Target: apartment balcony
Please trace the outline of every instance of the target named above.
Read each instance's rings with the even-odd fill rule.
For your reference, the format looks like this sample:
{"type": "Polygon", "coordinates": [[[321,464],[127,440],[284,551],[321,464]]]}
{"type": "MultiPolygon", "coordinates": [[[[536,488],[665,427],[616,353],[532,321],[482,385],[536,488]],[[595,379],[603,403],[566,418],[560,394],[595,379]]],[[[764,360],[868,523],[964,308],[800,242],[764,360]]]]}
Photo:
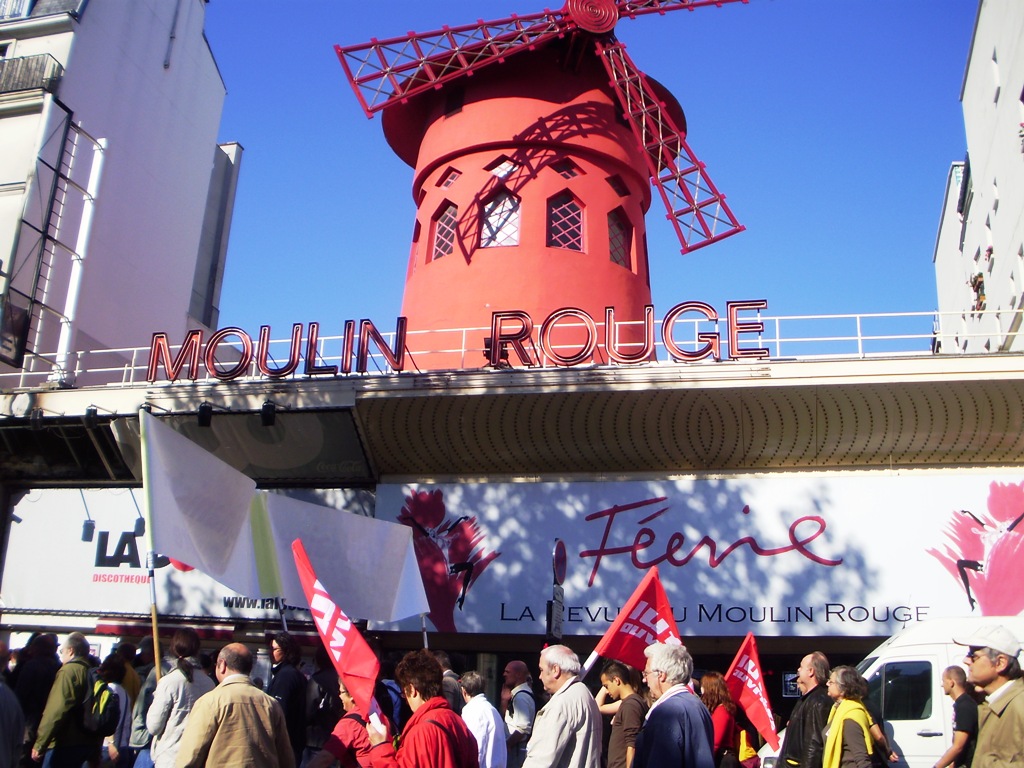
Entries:
{"type": "Polygon", "coordinates": [[[4,94],[41,89],[46,92],[55,93],[63,72],[63,67],[54,57],[47,54],[0,60],[0,94],[4,94]]]}

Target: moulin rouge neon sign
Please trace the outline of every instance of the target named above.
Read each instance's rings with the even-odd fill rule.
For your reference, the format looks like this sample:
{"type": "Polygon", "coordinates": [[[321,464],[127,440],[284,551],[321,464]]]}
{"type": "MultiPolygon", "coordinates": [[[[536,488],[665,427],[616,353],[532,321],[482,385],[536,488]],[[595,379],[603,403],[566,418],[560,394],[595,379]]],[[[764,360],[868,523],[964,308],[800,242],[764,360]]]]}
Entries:
{"type": "MultiPolygon", "coordinates": [[[[280,364],[270,362],[271,326],[262,326],[255,341],[245,330],[233,326],[217,330],[205,339],[202,330],[189,330],[175,356],[166,332],[153,333],[147,369],[147,381],[156,382],[162,364],[167,380],[174,381],[184,375],[192,381],[200,377],[202,363],[210,377],[226,381],[249,375],[254,363],[261,376],[280,379],[298,373],[307,376],[332,376],[367,372],[373,346],[395,373],[405,370],[407,319],[399,316],[396,323],[393,348],[369,319],[355,320],[344,321],[341,354],[338,366],[317,363],[317,351],[320,340],[320,323],[293,324],[288,359],[280,364]],[[230,348],[230,354],[219,356],[222,347],[230,348]]],[[[520,310],[493,312],[490,336],[489,364],[493,365],[510,364],[513,352],[520,366],[533,367],[539,364],[528,348],[536,337],[545,359],[556,366],[571,367],[590,361],[599,345],[613,364],[626,365],[651,362],[655,348],[654,307],[647,305],[643,317],[643,341],[631,344],[628,351],[619,343],[614,308],[607,308],[602,332],[594,318],[582,309],[567,307],[552,312],[537,329],[531,315],[520,310]],[[553,336],[560,327],[571,325],[580,339],[570,351],[554,343],[553,336]]],[[[674,337],[675,325],[686,315],[699,315],[698,320],[717,322],[721,319],[713,306],[696,300],[676,304],[661,320],[661,341],[674,362],[695,362],[709,358],[722,360],[722,338],[719,332],[697,332],[698,349],[684,349],[674,337]]],[[[727,351],[729,359],[762,359],[770,357],[766,348],[740,346],[740,335],[763,333],[763,322],[741,318],[739,313],[767,309],[765,299],[726,302],[727,351]]]]}

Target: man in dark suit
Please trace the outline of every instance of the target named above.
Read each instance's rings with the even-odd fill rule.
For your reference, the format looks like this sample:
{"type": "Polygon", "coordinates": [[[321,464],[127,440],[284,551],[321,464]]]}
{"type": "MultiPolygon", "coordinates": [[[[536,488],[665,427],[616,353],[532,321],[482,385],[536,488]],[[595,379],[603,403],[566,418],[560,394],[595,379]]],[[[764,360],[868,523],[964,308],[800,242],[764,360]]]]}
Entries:
{"type": "Polygon", "coordinates": [[[655,643],[644,649],[647,660],[644,677],[655,701],[649,711],[644,725],[636,741],[634,768],[661,768],[665,766],[685,766],[689,768],[714,768],[713,727],[709,711],[689,687],[693,666],[692,658],[684,646],[655,643]]]}

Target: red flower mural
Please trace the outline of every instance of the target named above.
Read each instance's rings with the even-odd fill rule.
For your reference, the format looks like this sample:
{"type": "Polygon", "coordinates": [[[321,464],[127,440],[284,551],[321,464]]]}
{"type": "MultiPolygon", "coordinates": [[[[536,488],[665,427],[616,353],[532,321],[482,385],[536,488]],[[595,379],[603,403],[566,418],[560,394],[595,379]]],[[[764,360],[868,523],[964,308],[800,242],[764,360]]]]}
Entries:
{"type": "Polygon", "coordinates": [[[987,512],[975,513],[965,510],[954,512],[944,528],[945,542],[941,548],[928,550],[962,586],[972,609],[979,608],[981,615],[1015,615],[1024,611],[1024,592],[1018,587],[1024,575],[1024,505],[1024,482],[1018,484],[993,482],[990,486],[987,512]]]}
{"type": "Polygon", "coordinates": [[[446,519],[447,513],[441,490],[414,492],[408,495],[397,521],[413,528],[413,541],[430,609],[428,617],[438,631],[457,632],[454,616],[455,605],[462,609],[468,590],[499,552],[486,553],[483,544],[485,534],[475,517],[463,516],[453,521],[446,519]]]}

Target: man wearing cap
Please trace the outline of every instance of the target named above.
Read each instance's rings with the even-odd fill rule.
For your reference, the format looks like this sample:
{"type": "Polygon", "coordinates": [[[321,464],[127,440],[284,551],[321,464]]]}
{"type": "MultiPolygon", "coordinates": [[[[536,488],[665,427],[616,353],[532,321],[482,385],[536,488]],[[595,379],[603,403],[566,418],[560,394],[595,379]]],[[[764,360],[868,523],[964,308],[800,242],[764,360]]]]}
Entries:
{"type": "Polygon", "coordinates": [[[986,693],[986,701],[979,709],[979,731],[972,768],[1000,768],[1024,763],[1024,683],[1019,658],[1021,644],[1009,630],[999,625],[981,626],[971,635],[953,639],[955,643],[969,647],[965,660],[968,666],[968,680],[986,693]]]}

